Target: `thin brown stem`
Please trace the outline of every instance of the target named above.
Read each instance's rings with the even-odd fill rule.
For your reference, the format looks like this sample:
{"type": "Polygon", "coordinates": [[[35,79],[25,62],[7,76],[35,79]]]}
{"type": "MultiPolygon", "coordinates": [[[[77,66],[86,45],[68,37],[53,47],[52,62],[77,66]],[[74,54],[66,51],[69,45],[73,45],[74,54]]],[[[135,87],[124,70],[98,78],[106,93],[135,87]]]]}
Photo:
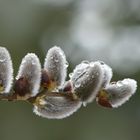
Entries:
{"type": "Polygon", "coordinates": [[[41,97],[43,95],[47,96],[45,97],[49,96],[47,97],[51,96],[52,98],[52,96],[57,97],[64,97],[68,98],[72,100],[78,99],[76,95],[70,92],[51,92],[44,90],[40,92],[34,97],[31,97],[27,99],[21,99],[17,98],[17,95],[11,92],[10,94],[0,94],[0,101],[4,100],[7,101],[18,101],[23,100],[33,104],[35,102],[36,98],[41,97]]]}
{"type": "Polygon", "coordinates": [[[13,101],[17,100],[17,99],[16,95],[12,94],[4,95],[6,94],[0,94],[0,100],[13,101]]]}

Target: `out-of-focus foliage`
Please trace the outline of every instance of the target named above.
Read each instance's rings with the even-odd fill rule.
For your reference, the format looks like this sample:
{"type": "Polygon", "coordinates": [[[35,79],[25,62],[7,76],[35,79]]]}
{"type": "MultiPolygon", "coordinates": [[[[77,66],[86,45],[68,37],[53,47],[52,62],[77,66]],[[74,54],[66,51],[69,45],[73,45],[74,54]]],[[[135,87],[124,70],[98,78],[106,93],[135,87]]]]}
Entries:
{"type": "MultiPolygon", "coordinates": [[[[38,55],[42,63],[46,53],[49,48],[55,45],[61,46],[65,53],[70,64],[69,71],[70,73],[75,66],[75,65],[86,59],[95,61],[96,60],[103,60],[113,68],[115,78],[113,80],[123,79],[124,77],[128,77],[136,79],[139,86],[140,76],[140,15],[140,0],[80,0],[0,0],[0,46],[4,46],[9,50],[13,59],[14,69],[16,75],[21,60],[26,53],[34,52],[38,55]]],[[[36,116],[30,111],[32,107],[25,103],[20,102],[18,103],[10,103],[0,102],[0,139],[5,140],[9,139],[14,140],[26,140],[24,139],[37,140],[39,139],[44,140],[48,139],[57,140],[67,139],[68,140],[74,139],[83,140],[87,139],[90,140],[96,139],[97,140],[139,140],[140,134],[139,135],[140,125],[140,103],[139,88],[137,92],[130,101],[118,109],[112,110],[103,109],[97,106],[93,103],[82,109],[71,117],[63,120],[48,120],[36,116]]]]}

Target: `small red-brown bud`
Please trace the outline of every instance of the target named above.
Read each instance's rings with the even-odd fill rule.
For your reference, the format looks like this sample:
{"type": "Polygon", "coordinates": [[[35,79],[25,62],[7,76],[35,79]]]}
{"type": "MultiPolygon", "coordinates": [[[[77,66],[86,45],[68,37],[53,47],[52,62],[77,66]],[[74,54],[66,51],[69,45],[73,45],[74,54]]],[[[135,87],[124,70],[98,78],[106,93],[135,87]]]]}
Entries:
{"type": "Polygon", "coordinates": [[[41,86],[46,89],[49,90],[54,90],[56,87],[56,82],[51,79],[49,75],[47,70],[45,69],[43,70],[42,71],[41,82],[41,86]]]}
{"type": "Polygon", "coordinates": [[[71,92],[73,89],[72,82],[71,81],[67,81],[64,85],[64,88],[63,86],[62,91],[67,92],[71,92]]]}
{"type": "Polygon", "coordinates": [[[47,70],[42,70],[41,83],[41,84],[44,88],[48,88],[51,82],[50,78],[48,74],[47,70]]]}
{"type": "Polygon", "coordinates": [[[27,78],[23,77],[17,80],[16,81],[14,87],[15,94],[17,94],[19,96],[23,97],[27,95],[28,93],[29,95],[30,90],[29,85],[30,85],[27,78]]]}
{"type": "Polygon", "coordinates": [[[98,104],[104,107],[108,108],[112,108],[112,106],[110,102],[109,101],[109,97],[107,93],[105,92],[107,91],[101,90],[97,96],[96,100],[98,104]]]}

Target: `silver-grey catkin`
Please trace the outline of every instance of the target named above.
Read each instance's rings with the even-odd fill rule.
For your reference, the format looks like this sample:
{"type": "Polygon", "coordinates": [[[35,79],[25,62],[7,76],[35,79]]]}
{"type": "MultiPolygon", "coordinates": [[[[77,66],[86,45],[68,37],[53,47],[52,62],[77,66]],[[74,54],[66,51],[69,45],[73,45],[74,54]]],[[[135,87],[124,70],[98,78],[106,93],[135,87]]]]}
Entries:
{"type": "Polygon", "coordinates": [[[109,101],[113,108],[115,108],[122,105],[124,103],[136,92],[137,86],[137,82],[135,80],[131,79],[127,78],[129,79],[125,79],[121,81],[119,81],[116,83],[112,83],[105,88],[105,91],[108,93],[109,97],[109,101]]]}
{"type": "Polygon", "coordinates": [[[22,60],[18,73],[16,79],[17,81],[20,78],[24,77],[28,79],[28,82],[31,84],[29,85],[30,87],[31,96],[35,96],[38,92],[40,87],[41,75],[41,65],[39,60],[37,56],[33,53],[28,53],[22,60]]]}
{"type": "Polygon", "coordinates": [[[50,49],[49,50],[46,56],[44,65],[44,69],[48,69],[47,70],[49,74],[49,75],[54,82],[56,82],[56,86],[62,86],[64,83],[67,75],[67,71],[68,63],[66,60],[66,59],[65,55],[63,51],[60,47],[55,46],[50,49]]]}
{"type": "Polygon", "coordinates": [[[90,63],[86,61],[85,61],[80,64],[76,66],[76,67],[71,75],[71,80],[73,84],[73,89],[75,93],[84,103],[85,104],[93,101],[93,100],[96,96],[102,85],[103,75],[103,71],[100,63],[98,62],[92,62],[90,63]]]}
{"type": "Polygon", "coordinates": [[[7,49],[3,47],[0,47],[0,84],[2,87],[3,88],[0,92],[1,93],[9,93],[10,90],[13,82],[13,67],[11,57],[7,49]]]}
{"type": "Polygon", "coordinates": [[[67,117],[71,115],[78,110],[81,106],[82,102],[80,100],[74,99],[76,100],[71,99],[71,97],[63,96],[59,94],[56,96],[44,96],[43,98],[39,99],[38,98],[38,102],[37,105],[35,105],[33,110],[35,114],[36,114],[43,117],[51,119],[62,119],[67,117]]]}

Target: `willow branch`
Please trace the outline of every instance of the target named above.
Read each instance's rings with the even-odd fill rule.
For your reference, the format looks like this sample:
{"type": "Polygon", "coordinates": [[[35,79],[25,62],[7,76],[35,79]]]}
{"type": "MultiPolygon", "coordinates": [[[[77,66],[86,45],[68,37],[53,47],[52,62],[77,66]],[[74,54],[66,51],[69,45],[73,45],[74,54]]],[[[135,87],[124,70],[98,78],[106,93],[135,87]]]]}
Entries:
{"type": "MultiPolygon", "coordinates": [[[[41,95],[45,95],[47,97],[48,96],[49,98],[49,96],[53,97],[51,96],[58,97],[64,97],[68,98],[72,100],[78,99],[76,95],[71,92],[61,92],[63,91],[59,92],[50,92],[45,90],[40,92],[34,97],[31,97],[25,100],[24,101],[26,101],[30,103],[35,103],[33,102],[37,99],[36,98],[43,96],[41,95]]],[[[10,92],[10,93],[6,95],[4,94],[0,94],[0,101],[4,101],[2,100],[9,101],[23,101],[22,99],[18,99],[17,96],[17,94],[15,94],[12,92],[10,92]]]]}

